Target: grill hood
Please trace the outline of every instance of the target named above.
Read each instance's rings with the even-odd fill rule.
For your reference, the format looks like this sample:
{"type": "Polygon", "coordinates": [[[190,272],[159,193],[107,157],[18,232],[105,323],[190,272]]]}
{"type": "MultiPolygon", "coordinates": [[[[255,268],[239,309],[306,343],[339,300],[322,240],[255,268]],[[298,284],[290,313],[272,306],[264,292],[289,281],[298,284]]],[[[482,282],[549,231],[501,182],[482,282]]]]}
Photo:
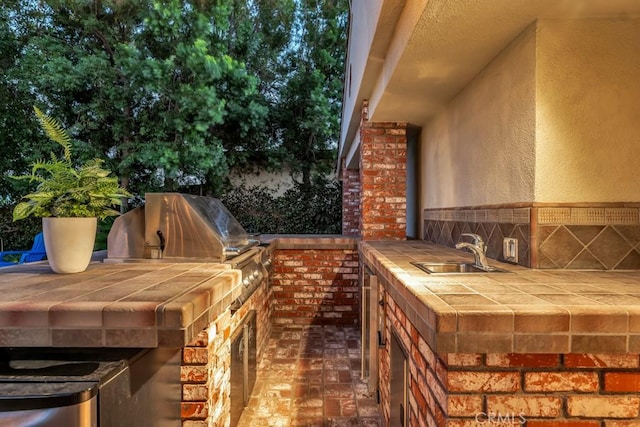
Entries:
{"type": "Polygon", "coordinates": [[[191,258],[201,260],[224,262],[248,250],[258,244],[257,240],[250,239],[249,235],[219,200],[215,198],[176,193],[146,193],[145,204],[117,218],[108,236],[108,259],[148,259],[171,258],[191,258]]]}

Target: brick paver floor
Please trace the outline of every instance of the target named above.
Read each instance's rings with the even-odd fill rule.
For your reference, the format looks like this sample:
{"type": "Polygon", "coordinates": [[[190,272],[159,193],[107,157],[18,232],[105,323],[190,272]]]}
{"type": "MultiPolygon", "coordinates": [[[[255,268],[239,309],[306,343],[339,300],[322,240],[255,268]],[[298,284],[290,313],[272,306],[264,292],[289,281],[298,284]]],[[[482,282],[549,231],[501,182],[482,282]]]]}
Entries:
{"type": "Polygon", "coordinates": [[[361,378],[361,341],[359,328],[346,326],[317,326],[273,325],[272,334],[266,351],[259,365],[257,379],[249,404],[245,409],[238,425],[242,427],[365,427],[382,426],[380,412],[374,396],[369,392],[366,384],[361,378]]]}

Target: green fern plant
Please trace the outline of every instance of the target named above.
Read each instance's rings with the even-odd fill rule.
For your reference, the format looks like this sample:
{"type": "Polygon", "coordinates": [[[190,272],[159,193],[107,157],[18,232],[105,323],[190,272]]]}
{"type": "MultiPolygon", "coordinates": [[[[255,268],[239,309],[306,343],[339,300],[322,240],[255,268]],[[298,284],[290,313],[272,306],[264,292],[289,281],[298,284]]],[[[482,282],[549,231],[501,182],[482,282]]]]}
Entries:
{"type": "Polygon", "coordinates": [[[104,161],[100,159],[93,159],[77,167],[73,166],[71,138],[56,119],[50,117],[34,106],[35,113],[41,126],[48,138],[62,146],[63,154],[60,159],[52,152],[49,160],[39,160],[33,163],[30,174],[13,177],[18,180],[27,180],[38,183],[36,191],[23,196],[25,200],[16,205],[13,212],[13,221],[26,218],[32,215],[38,217],[97,217],[101,219],[111,216],[119,215],[119,211],[113,208],[122,204],[122,199],[131,195],[118,184],[118,178],[102,167],[104,161]]]}

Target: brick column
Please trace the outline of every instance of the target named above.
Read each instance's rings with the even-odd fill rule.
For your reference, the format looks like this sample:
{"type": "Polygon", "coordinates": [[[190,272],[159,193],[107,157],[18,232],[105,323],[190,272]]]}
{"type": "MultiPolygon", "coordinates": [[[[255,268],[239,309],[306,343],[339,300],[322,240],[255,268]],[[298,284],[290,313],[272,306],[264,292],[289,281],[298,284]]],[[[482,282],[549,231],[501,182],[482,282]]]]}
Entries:
{"type": "MultiPolygon", "coordinates": [[[[360,170],[361,194],[361,226],[360,235],[363,240],[402,240],[406,238],[406,161],[407,123],[399,122],[369,122],[363,120],[360,130],[361,141],[360,170]]],[[[366,103],[363,109],[363,118],[366,113],[366,103]]]]}
{"type": "Polygon", "coordinates": [[[346,236],[359,236],[360,228],[360,193],[361,189],[360,182],[360,175],[358,170],[347,169],[345,166],[342,172],[342,234],[346,236]]]}
{"type": "Polygon", "coordinates": [[[270,285],[265,281],[245,303],[239,310],[232,314],[228,305],[226,309],[218,314],[196,338],[182,349],[182,360],[180,369],[182,393],[181,412],[181,427],[223,427],[229,425],[231,405],[230,395],[231,385],[231,335],[249,312],[253,310],[257,310],[257,357],[259,361],[266,349],[271,331],[271,309],[272,293],[270,285]]]}
{"type": "Polygon", "coordinates": [[[231,325],[231,316],[228,309],[206,329],[200,332],[197,337],[182,350],[181,380],[182,390],[181,415],[182,421],[182,427],[194,427],[223,426],[229,419],[230,407],[229,392],[230,372],[229,368],[231,359],[229,337],[231,325]]]}

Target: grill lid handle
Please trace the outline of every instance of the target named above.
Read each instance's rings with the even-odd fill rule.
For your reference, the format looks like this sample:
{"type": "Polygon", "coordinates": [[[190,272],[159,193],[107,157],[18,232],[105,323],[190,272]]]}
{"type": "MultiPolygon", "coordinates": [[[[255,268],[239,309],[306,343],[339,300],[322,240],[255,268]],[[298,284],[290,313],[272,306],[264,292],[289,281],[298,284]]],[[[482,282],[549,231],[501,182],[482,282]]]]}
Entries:
{"type": "Polygon", "coordinates": [[[158,235],[160,242],[160,251],[163,252],[164,252],[165,246],[165,238],[162,231],[161,230],[157,230],[156,234],[158,235]]]}

